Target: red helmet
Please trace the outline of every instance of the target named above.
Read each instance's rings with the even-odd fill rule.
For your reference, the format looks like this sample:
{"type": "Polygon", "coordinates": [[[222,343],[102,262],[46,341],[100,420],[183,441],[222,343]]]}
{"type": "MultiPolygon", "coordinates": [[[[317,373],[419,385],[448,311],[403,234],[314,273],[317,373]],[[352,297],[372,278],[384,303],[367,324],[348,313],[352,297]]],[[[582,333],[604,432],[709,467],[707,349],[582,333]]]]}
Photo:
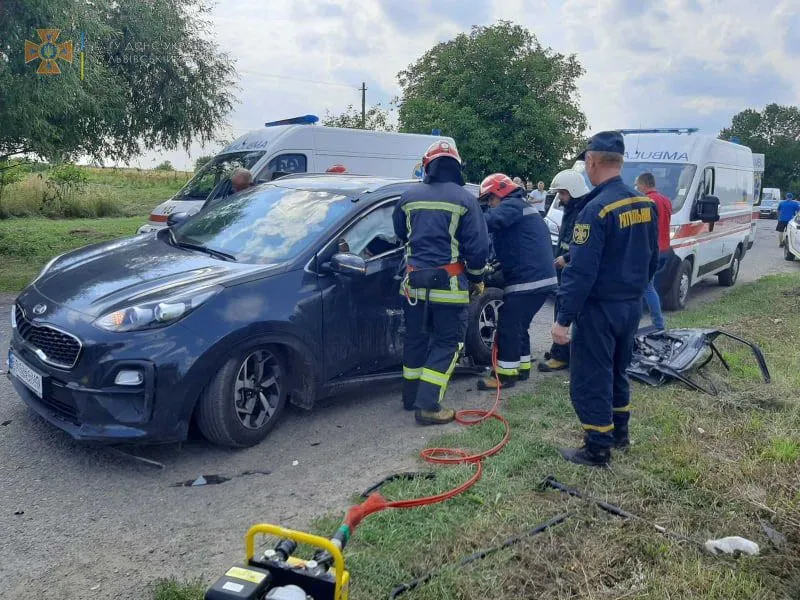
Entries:
{"type": "Polygon", "coordinates": [[[510,177],[502,173],[496,173],[486,177],[480,184],[479,193],[479,198],[483,198],[495,193],[499,198],[504,198],[515,190],[520,189],[520,186],[513,181],[510,177]]]}
{"type": "Polygon", "coordinates": [[[345,166],[341,164],[335,164],[330,167],[325,171],[328,173],[346,173],[347,171],[345,166]]]}
{"type": "Polygon", "coordinates": [[[441,140],[429,146],[422,159],[422,165],[425,170],[431,162],[439,158],[448,157],[457,161],[460,166],[462,163],[460,156],[455,146],[448,142],[443,140],[441,140]]]}

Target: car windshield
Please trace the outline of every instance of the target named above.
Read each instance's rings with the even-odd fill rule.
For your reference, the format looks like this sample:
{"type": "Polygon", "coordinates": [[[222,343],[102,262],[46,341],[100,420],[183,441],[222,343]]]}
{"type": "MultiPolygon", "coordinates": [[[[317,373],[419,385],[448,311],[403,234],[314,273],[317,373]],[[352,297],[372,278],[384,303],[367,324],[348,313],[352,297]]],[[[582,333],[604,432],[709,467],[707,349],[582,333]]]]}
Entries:
{"type": "Polygon", "coordinates": [[[636,179],[640,174],[648,172],[653,174],[658,192],[669,198],[672,204],[673,214],[677,213],[684,204],[696,172],[696,165],[676,163],[648,162],[625,162],[622,171],[622,177],[625,183],[633,187],[636,179]]]}
{"type": "Polygon", "coordinates": [[[221,181],[228,179],[232,171],[237,168],[252,169],[265,153],[264,151],[244,151],[216,156],[204,165],[200,169],[174,197],[173,200],[205,200],[221,181]]]}
{"type": "Polygon", "coordinates": [[[351,209],[349,197],[327,191],[290,189],[269,185],[263,185],[235,196],[227,203],[213,205],[192,216],[174,228],[175,238],[178,244],[201,245],[215,251],[232,255],[239,262],[262,264],[276,263],[295,257],[312,245],[319,235],[351,209]]]}

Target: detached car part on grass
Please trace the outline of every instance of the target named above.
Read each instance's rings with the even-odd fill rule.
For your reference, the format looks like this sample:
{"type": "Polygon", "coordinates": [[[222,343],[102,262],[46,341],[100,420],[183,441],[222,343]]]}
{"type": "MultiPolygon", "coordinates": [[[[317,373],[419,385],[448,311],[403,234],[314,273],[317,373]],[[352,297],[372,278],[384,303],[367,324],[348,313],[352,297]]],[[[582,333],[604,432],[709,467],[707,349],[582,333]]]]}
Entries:
{"type": "Polygon", "coordinates": [[[716,355],[727,370],[731,369],[714,343],[721,335],[743,344],[750,348],[761,370],[765,383],[770,383],[770,375],[762,352],[757,345],[733,334],[717,329],[678,329],[666,331],[657,331],[652,328],[641,329],[636,337],[632,361],[627,371],[629,376],[643,383],[653,386],[660,386],[675,380],[682,382],[692,389],[712,395],[717,395],[717,389],[710,383],[705,387],[692,378],[691,374],[706,366],[716,355]]]}

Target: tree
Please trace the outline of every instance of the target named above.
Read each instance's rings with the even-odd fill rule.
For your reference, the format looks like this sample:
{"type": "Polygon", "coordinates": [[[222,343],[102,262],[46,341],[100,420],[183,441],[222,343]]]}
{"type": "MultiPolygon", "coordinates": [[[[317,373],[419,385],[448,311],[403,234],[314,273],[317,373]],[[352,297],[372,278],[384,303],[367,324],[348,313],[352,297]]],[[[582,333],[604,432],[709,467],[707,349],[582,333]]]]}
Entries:
{"type": "Polygon", "coordinates": [[[751,109],[747,109],[735,115],[732,120],[731,126],[722,130],[719,137],[726,140],[737,138],[739,142],[751,148],[753,152],[765,154],[765,171],[762,180],[767,187],[778,187],[784,190],[800,188],[800,108],[792,106],[782,106],[774,103],[769,105],[761,112],[751,109]]]}
{"type": "Polygon", "coordinates": [[[199,157],[195,160],[194,171],[198,171],[207,163],[213,159],[213,156],[209,155],[204,155],[199,157]]]}
{"type": "Polygon", "coordinates": [[[553,175],[565,157],[576,152],[587,125],[586,118],[578,106],[576,81],[584,72],[574,55],[565,56],[544,48],[528,30],[505,20],[491,26],[473,27],[470,34],[462,33],[452,40],[438,44],[397,76],[403,94],[399,110],[400,131],[429,134],[434,128],[455,139],[463,159],[467,162],[466,173],[469,180],[476,181],[493,172],[504,172],[513,176],[536,173],[540,176],[553,175]]]}
{"type": "MultiPolygon", "coordinates": [[[[33,154],[59,161],[84,155],[97,159],[108,158],[126,160],[146,150],[188,148],[193,140],[211,141],[234,104],[232,90],[234,72],[231,59],[209,40],[207,15],[211,9],[206,0],[147,0],[145,11],[141,0],[98,0],[75,2],[71,0],[6,0],[0,3],[0,160],[18,154],[33,154]],[[38,28],[60,29],[54,48],[68,55],[69,46],[59,45],[71,41],[72,63],[60,58],[51,62],[59,68],[60,74],[37,74],[37,65],[49,64],[37,58],[26,65],[27,40],[40,44],[38,28]],[[84,79],[80,79],[80,47],[81,33],[85,42],[84,79]]],[[[54,47],[41,46],[41,57],[54,47]]]]}
{"type": "MultiPolygon", "coordinates": [[[[356,108],[351,103],[343,113],[336,115],[326,111],[326,116],[322,121],[323,125],[331,127],[351,128],[358,129],[362,129],[362,117],[361,110],[356,108]]],[[[365,125],[363,129],[383,131],[395,131],[396,127],[389,122],[390,111],[382,108],[381,104],[379,103],[365,110],[365,125]]]]}
{"type": "Polygon", "coordinates": [[[154,168],[154,170],[161,171],[173,171],[175,170],[173,166],[169,160],[165,160],[154,168]]]}

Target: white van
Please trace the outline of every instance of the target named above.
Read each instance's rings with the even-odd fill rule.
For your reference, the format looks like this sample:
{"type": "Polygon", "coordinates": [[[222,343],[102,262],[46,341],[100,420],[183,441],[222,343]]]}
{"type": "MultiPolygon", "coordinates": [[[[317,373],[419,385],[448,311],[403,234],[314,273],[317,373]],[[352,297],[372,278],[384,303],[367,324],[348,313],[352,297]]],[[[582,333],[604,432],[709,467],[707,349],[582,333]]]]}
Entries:
{"type": "Polygon", "coordinates": [[[697,128],[686,129],[622,130],[626,149],[623,178],[631,187],[639,173],[650,172],[655,176],[657,190],[672,200],[671,247],[674,255],[656,279],[665,310],[673,310],[685,308],[691,285],[716,275],[721,286],[733,286],[737,279],[741,260],[752,246],[754,239],[754,199],[757,195],[753,153],[749,147],[697,133],[697,128]],[[714,223],[703,222],[698,214],[699,202],[705,196],[719,199],[719,220],[714,223]]]}
{"type": "Polygon", "coordinates": [[[241,167],[251,171],[256,182],[267,181],[288,173],[309,172],[323,172],[339,164],[352,174],[385,176],[405,179],[422,178],[421,159],[428,147],[437,140],[446,140],[455,146],[455,141],[450,137],[328,127],[315,125],[319,118],[310,115],[280,121],[266,123],[264,129],[252,131],[238,138],[200,169],[185,186],[169,200],[159,205],[151,212],[148,222],[137,230],[140,234],[157,230],[166,226],[169,215],[178,213],[193,214],[199,211],[206,202],[232,194],[228,176],[234,168],[241,167]]]}
{"type": "MultiPolygon", "coordinates": [[[[760,178],[754,177],[755,171],[764,172],[748,147],[718,139],[714,136],[699,134],[696,128],[676,129],[622,129],[626,151],[622,178],[631,188],[639,174],[650,171],[655,177],[657,190],[671,199],[673,211],[671,222],[671,248],[674,254],[656,277],[656,284],[665,309],[676,310],[685,308],[691,286],[700,281],[715,276],[721,285],[731,286],[737,281],[741,259],[753,245],[757,212],[753,205],[760,192],[760,178]],[[704,197],[716,197],[719,201],[719,220],[712,225],[702,221],[697,213],[698,201],[704,197]]],[[[561,222],[561,209],[555,201],[546,215],[552,238],[556,236],[561,222]]],[[[583,173],[585,165],[580,161],[572,167],[583,173]]]]}

